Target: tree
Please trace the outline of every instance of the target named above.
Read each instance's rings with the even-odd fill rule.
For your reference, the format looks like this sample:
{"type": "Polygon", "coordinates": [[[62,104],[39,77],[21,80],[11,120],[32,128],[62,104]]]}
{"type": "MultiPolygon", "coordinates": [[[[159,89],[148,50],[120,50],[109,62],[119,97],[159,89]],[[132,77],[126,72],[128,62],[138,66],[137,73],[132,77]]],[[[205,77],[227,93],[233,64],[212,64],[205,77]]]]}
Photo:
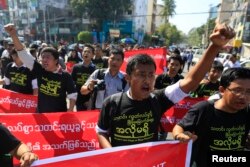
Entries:
{"type": "Polygon", "coordinates": [[[205,48],[209,43],[209,36],[212,32],[215,26],[215,19],[209,19],[206,23],[201,26],[197,28],[193,28],[188,34],[188,44],[192,46],[201,46],[202,48],[202,40],[203,40],[202,38],[204,37],[204,42],[203,44],[205,48]]]}
{"type": "Polygon", "coordinates": [[[172,17],[175,13],[176,3],[175,5],[175,0],[163,0],[164,6],[162,12],[161,10],[161,15],[164,17],[166,17],[166,22],[170,21],[169,20],[169,17],[172,17]]]}
{"type": "Polygon", "coordinates": [[[93,41],[92,35],[91,32],[86,31],[82,31],[78,33],[77,37],[78,41],[84,41],[86,43],[92,43],[93,41]]]}
{"type": "Polygon", "coordinates": [[[201,43],[202,39],[202,34],[199,33],[198,28],[194,28],[190,30],[188,36],[188,44],[191,46],[200,46],[202,42],[201,43]]]}
{"type": "Polygon", "coordinates": [[[71,0],[70,2],[72,7],[74,10],[75,14],[81,17],[83,16],[87,16],[92,22],[96,22],[97,24],[97,28],[101,27],[103,21],[106,20],[118,21],[117,18],[121,19],[123,16],[125,11],[129,10],[130,9],[132,5],[132,1],[130,0],[71,0]]]}
{"type": "Polygon", "coordinates": [[[171,45],[173,43],[178,43],[182,42],[182,41],[184,38],[181,31],[179,31],[175,25],[171,25],[170,23],[168,23],[161,25],[157,30],[158,34],[162,37],[166,39],[165,42],[166,45],[171,45]]]}

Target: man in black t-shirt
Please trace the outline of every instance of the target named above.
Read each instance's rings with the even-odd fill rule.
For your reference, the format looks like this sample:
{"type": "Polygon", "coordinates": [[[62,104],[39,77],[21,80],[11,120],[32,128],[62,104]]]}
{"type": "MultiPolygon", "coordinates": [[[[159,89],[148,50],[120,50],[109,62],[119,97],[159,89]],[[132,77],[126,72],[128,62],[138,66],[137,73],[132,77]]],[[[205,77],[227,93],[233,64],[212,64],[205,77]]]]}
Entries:
{"type": "Polygon", "coordinates": [[[190,71],[183,80],[181,80],[175,84],[153,93],[154,88],[156,65],[153,59],[149,55],[141,54],[131,57],[128,61],[126,71],[126,79],[130,86],[130,88],[127,92],[111,95],[104,100],[96,129],[99,142],[102,148],[106,148],[114,146],[130,145],[135,144],[153,141],[157,141],[157,134],[161,116],[165,111],[188,95],[189,91],[195,89],[203,78],[205,74],[210,68],[214,58],[222,47],[235,35],[234,31],[224,25],[218,25],[210,37],[212,43],[204,54],[199,62],[190,71]]]}
{"type": "Polygon", "coordinates": [[[7,89],[20,93],[33,95],[37,95],[38,93],[37,79],[34,75],[23,63],[18,56],[17,52],[14,50],[13,49],[10,53],[10,55],[12,58],[14,62],[12,62],[7,65],[4,78],[1,81],[0,79],[0,84],[4,84],[6,89],[7,89]]]}
{"type": "Polygon", "coordinates": [[[193,97],[208,97],[212,95],[216,92],[218,91],[219,85],[219,78],[220,78],[223,71],[223,64],[218,61],[214,61],[211,68],[208,73],[207,77],[204,78],[199,85],[199,86],[195,91],[190,94],[192,98],[193,97]]]}
{"type": "Polygon", "coordinates": [[[96,45],[95,48],[95,54],[93,58],[92,59],[93,64],[95,64],[96,68],[99,69],[108,68],[108,57],[104,56],[103,55],[102,49],[100,45],[96,45]]]}
{"type": "MultiPolygon", "coordinates": [[[[32,163],[34,161],[38,159],[38,156],[31,151],[28,147],[28,146],[23,143],[10,133],[10,131],[5,127],[1,124],[0,125],[0,156],[2,161],[6,155],[4,154],[10,154],[20,160],[20,166],[23,167],[29,167],[32,163]]],[[[1,167],[2,166],[4,162],[6,163],[6,161],[3,162],[0,162],[1,167]]]]}
{"type": "Polygon", "coordinates": [[[78,95],[77,94],[76,107],[77,111],[81,111],[86,110],[89,108],[89,104],[90,94],[84,95],[82,95],[80,91],[82,86],[82,84],[83,86],[91,74],[95,71],[96,67],[95,66],[92,62],[91,59],[93,58],[94,52],[94,48],[89,44],[85,44],[83,50],[82,57],[84,62],[74,65],[73,68],[71,75],[75,83],[78,95]]]}
{"type": "Polygon", "coordinates": [[[213,103],[205,101],[198,103],[191,108],[180,122],[174,127],[173,132],[174,138],[183,142],[187,142],[191,139],[194,139],[192,155],[192,165],[196,165],[198,167],[204,167],[208,166],[209,151],[243,151],[245,147],[247,137],[250,127],[250,112],[248,108],[250,97],[250,70],[242,68],[233,68],[226,70],[222,75],[219,90],[222,97],[213,103]]]}
{"type": "Polygon", "coordinates": [[[170,56],[170,57],[168,61],[168,65],[167,72],[164,73],[159,75],[156,77],[155,86],[156,89],[161,89],[173,84],[179,81],[179,80],[185,78],[180,74],[182,70],[183,63],[182,59],[180,55],[179,55],[170,56]]]}
{"type": "Polygon", "coordinates": [[[77,94],[73,80],[69,73],[66,72],[58,65],[59,61],[59,55],[58,51],[54,48],[50,47],[46,47],[42,49],[41,54],[42,61],[40,62],[43,64],[39,64],[32,55],[29,54],[24,48],[24,47],[18,38],[16,30],[14,24],[9,24],[5,26],[5,30],[11,36],[19,57],[26,66],[37,76],[38,84],[38,105],[37,110],[39,113],[50,112],[60,112],[73,111],[77,95],[77,94]],[[69,107],[67,107],[66,96],[69,100],[69,107]]]}

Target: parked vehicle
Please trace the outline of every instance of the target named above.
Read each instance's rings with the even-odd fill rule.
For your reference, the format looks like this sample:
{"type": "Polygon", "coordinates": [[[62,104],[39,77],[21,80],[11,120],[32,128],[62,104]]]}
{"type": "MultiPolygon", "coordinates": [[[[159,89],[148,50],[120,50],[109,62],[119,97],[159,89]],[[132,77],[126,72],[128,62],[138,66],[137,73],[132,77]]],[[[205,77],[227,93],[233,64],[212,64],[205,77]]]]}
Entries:
{"type": "Polygon", "coordinates": [[[219,57],[218,58],[221,63],[223,63],[233,54],[227,53],[219,53],[219,57]]]}
{"type": "Polygon", "coordinates": [[[195,65],[201,58],[205,50],[203,49],[196,49],[193,55],[192,64],[193,65],[195,65]]]}
{"type": "MultiPolygon", "coordinates": [[[[70,50],[73,50],[77,44],[78,43],[75,43],[71,44],[67,47],[69,51],[70,50]]],[[[79,44],[80,49],[83,49],[84,45],[85,44],[79,44]]]]}
{"type": "Polygon", "coordinates": [[[250,60],[246,60],[240,63],[241,65],[241,67],[245,68],[249,68],[250,70],[250,60]]]}

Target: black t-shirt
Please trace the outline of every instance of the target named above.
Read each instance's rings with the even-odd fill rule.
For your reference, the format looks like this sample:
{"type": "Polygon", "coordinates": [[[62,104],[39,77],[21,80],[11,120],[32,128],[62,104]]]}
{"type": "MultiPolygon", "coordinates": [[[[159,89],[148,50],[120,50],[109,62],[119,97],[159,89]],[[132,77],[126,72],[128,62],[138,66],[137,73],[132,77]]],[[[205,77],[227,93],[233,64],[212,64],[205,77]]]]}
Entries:
{"type": "Polygon", "coordinates": [[[250,124],[250,113],[247,109],[241,110],[236,113],[228,113],[214,108],[213,104],[205,101],[195,104],[178,124],[186,131],[191,131],[198,135],[198,139],[193,143],[192,160],[196,162],[198,166],[205,167],[207,164],[208,151],[229,151],[241,150],[245,147],[246,139],[249,130],[250,124]]]}
{"type": "Polygon", "coordinates": [[[104,130],[110,130],[111,144],[113,146],[119,146],[135,144],[153,141],[157,141],[158,137],[157,135],[161,117],[164,112],[169,108],[174,105],[166,96],[163,89],[158,91],[154,92],[154,97],[150,96],[150,97],[144,100],[140,101],[133,100],[128,97],[127,93],[119,93],[108,97],[104,102],[101,113],[99,117],[98,123],[98,127],[104,130]],[[116,107],[114,107],[118,109],[111,109],[118,104],[114,99],[118,99],[121,103],[116,107]],[[154,99],[149,100],[153,97],[154,99]],[[122,99],[120,98],[122,94],[122,99]]]}
{"type": "Polygon", "coordinates": [[[95,64],[96,68],[97,69],[108,68],[108,59],[104,58],[100,58],[98,59],[92,59],[92,63],[95,64]]]}
{"type": "Polygon", "coordinates": [[[161,74],[156,77],[155,86],[156,89],[161,89],[166,88],[166,87],[175,83],[181,79],[185,78],[182,75],[178,74],[174,77],[172,78],[166,73],[163,74],[161,74]]]}
{"type": "Polygon", "coordinates": [[[20,143],[20,141],[15,137],[11,134],[7,128],[0,124],[0,155],[7,154],[17,147],[20,143]]]}
{"type": "Polygon", "coordinates": [[[214,92],[217,92],[219,88],[219,82],[214,83],[210,82],[209,82],[205,84],[204,83],[199,85],[199,87],[193,92],[191,94],[192,97],[208,97],[214,94],[216,93],[214,92]]]}
{"type": "Polygon", "coordinates": [[[80,63],[81,64],[76,64],[73,68],[71,75],[76,86],[76,89],[78,93],[76,104],[81,104],[89,100],[90,96],[90,94],[88,95],[82,95],[80,92],[81,87],[83,86],[89,77],[95,70],[95,65],[93,64],[91,64],[87,67],[80,63]]]}
{"type": "Polygon", "coordinates": [[[37,76],[38,82],[39,91],[38,94],[38,107],[37,109],[39,113],[48,112],[58,112],[67,111],[66,95],[68,94],[75,93],[76,91],[73,80],[69,73],[65,72],[66,71],[61,70],[57,73],[55,73],[49,72],[43,69],[41,65],[37,62],[35,62],[34,65],[33,70],[37,76]]]}
{"type": "Polygon", "coordinates": [[[77,56],[79,55],[74,56],[76,57],[69,56],[71,57],[68,57],[67,62],[72,62],[72,63],[76,64],[83,61],[77,56]]]}
{"type": "Polygon", "coordinates": [[[33,80],[35,79],[35,75],[26,67],[21,67],[13,66],[13,62],[7,65],[5,75],[10,81],[10,85],[7,86],[8,89],[17,92],[27,94],[33,94],[32,81],[33,80]]]}

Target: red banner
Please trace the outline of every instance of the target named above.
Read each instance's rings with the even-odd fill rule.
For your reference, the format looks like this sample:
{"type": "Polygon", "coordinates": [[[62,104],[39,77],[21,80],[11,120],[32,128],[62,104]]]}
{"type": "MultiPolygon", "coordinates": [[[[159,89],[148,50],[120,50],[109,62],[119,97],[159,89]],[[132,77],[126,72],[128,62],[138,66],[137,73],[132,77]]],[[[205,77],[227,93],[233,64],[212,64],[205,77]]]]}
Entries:
{"type": "Polygon", "coordinates": [[[164,131],[168,132],[172,132],[172,130],[176,123],[178,123],[183,117],[186,113],[191,107],[193,105],[200,101],[208,99],[206,98],[193,98],[187,97],[175,105],[165,112],[161,119],[161,126],[164,130],[164,131]]]}
{"type": "Polygon", "coordinates": [[[99,112],[98,110],[92,110],[94,111],[74,112],[37,114],[39,113],[29,114],[0,114],[0,122],[4,125],[19,139],[28,145],[34,152],[38,154],[40,159],[81,152],[99,149],[99,144],[96,136],[95,129],[99,112]]]}
{"type": "Polygon", "coordinates": [[[35,161],[31,166],[38,167],[70,167],[68,166],[77,167],[94,167],[92,166],[99,167],[103,166],[116,167],[151,167],[186,167],[190,167],[190,161],[191,149],[192,145],[191,140],[188,144],[180,143],[177,141],[166,141],[164,142],[154,142],[135,145],[111,148],[82,153],[74,154],[58,157],[41,160],[35,161]]]}
{"type": "Polygon", "coordinates": [[[124,54],[124,61],[121,67],[121,71],[126,72],[126,67],[129,57],[133,56],[137,54],[149,54],[155,61],[157,67],[156,72],[158,75],[163,73],[166,66],[166,49],[162,48],[158,48],[154,49],[144,49],[138,50],[126,51],[124,54]]]}
{"type": "Polygon", "coordinates": [[[0,113],[32,113],[36,112],[37,104],[37,96],[23,94],[11,91],[4,89],[0,89],[0,113]]]}
{"type": "Polygon", "coordinates": [[[66,71],[68,71],[68,73],[71,73],[73,69],[73,66],[76,64],[72,62],[67,62],[66,65],[66,71]]]}

